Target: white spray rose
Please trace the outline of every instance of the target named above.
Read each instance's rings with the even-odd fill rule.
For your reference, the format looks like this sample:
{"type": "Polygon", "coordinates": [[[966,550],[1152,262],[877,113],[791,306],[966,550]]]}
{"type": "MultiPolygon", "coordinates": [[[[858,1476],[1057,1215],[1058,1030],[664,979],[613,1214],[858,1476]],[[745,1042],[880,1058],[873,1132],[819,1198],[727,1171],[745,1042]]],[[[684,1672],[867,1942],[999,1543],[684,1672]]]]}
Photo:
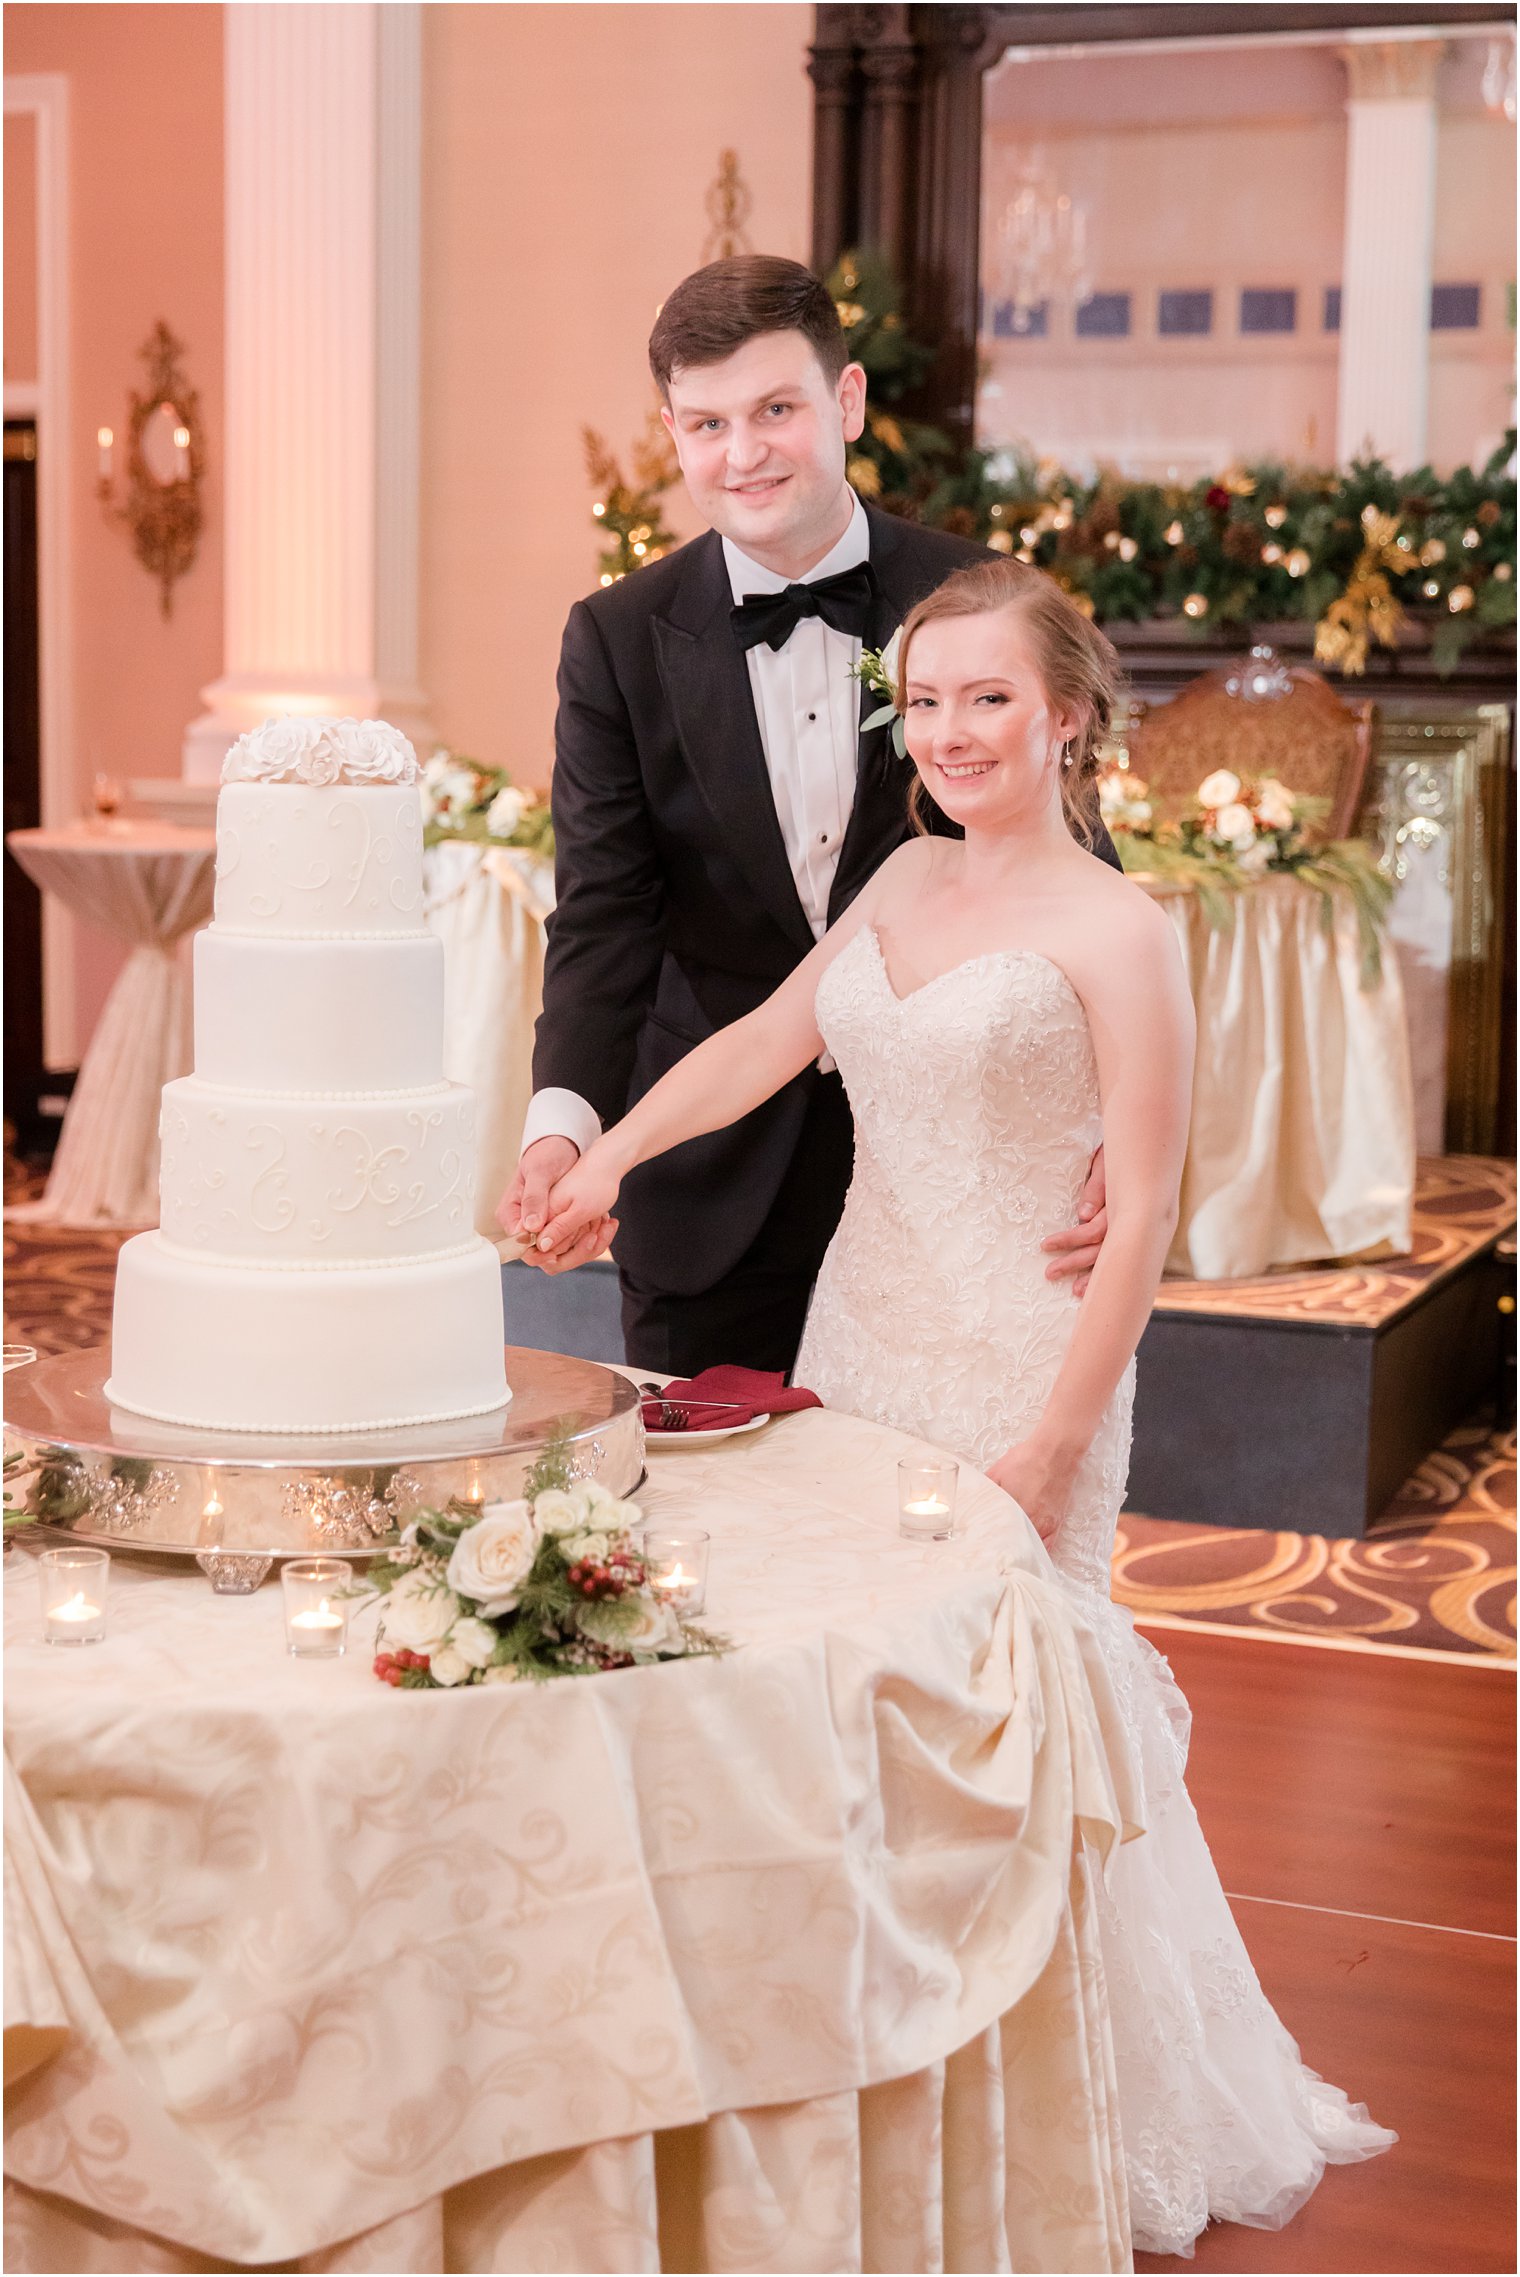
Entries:
{"type": "Polygon", "coordinates": [[[1225,768],[1213,772],[1199,785],[1198,798],[1203,806],[1216,809],[1228,807],[1239,799],[1241,786],[1239,777],[1225,768]]]}
{"type": "Polygon", "coordinates": [[[885,675],[895,689],[897,681],[903,636],[903,627],[899,625],[881,652],[882,667],[885,675]]]}
{"type": "Polygon", "coordinates": [[[542,1534],[557,1536],[578,1533],[586,1530],[590,1513],[575,1491],[548,1489],[537,1495],[533,1511],[542,1534]]]}
{"type": "Polygon", "coordinates": [[[1215,819],[1213,835],[1221,842],[1239,852],[1244,852],[1256,843],[1256,830],[1254,820],[1249,809],[1241,803],[1229,803],[1220,809],[1215,819]]]}
{"type": "Polygon", "coordinates": [[[454,1591],[424,1569],[412,1569],[397,1582],[384,1601],[382,1616],[387,1646],[429,1654],[443,1642],[461,1609],[454,1591]]]}
{"type": "Polygon", "coordinates": [[[610,1555],[611,1541],[607,1534],[591,1531],[562,1536],[560,1544],[562,1553],[570,1563],[584,1562],[602,1566],[610,1555]]]}
{"type": "Polygon", "coordinates": [[[474,1600],[483,1614],[492,1619],[515,1609],[522,1584],[529,1575],[540,1544],[540,1530],[526,1501],[486,1504],[480,1519],[458,1538],[448,1566],[449,1584],[460,1596],[474,1600]]]}
{"type": "Polygon", "coordinates": [[[1291,828],[1294,818],[1294,804],[1291,792],[1276,778],[1264,778],[1258,787],[1255,802],[1255,812],[1261,823],[1270,830],[1279,831],[1291,828]]]}
{"type": "Polygon", "coordinates": [[[1239,867],[1244,874],[1251,876],[1264,874],[1270,862],[1273,850],[1266,838],[1259,838],[1249,847],[1239,853],[1239,867]]]}
{"type": "Polygon", "coordinates": [[[469,1669],[482,1669],[490,1665],[498,1640],[496,1632],[487,1622],[474,1616],[464,1615],[455,1621],[446,1641],[446,1648],[459,1655],[469,1669]]]}
{"type": "Polygon", "coordinates": [[[616,1533],[630,1530],[642,1522],[642,1511],[636,1503],[619,1499],[597,1481],[589,1479],[578,1483],[571,1495],[584,1511],[588,1527],[604,1533],[616,1533]]]}
{"type": "Polygon", "coordinates": [[[577,1610],[576,1621],[581,1631],[593,1641],[616,1650],[649,1655],[680,1655],[686,1648],[676,1613],[670,1606],[648,1595],[596,1602],[577,1610]]]}
{"type": "Polygon", "coordinates": [[[481,1678],[484,1684],[502,1684],[515,1683],[522,1680],[519,1668],[511,1663],[488,1667],[481,1678]]]}
{"type": "Polygon", "coordinates": [[[524,794],[513,785],[505,785],[493,798],[486,812],[486,825],[489,835],[508,840],[520,825],[526,804],[524,794]]]}
{"type": "Polygon", "coordinates": [[[449,1643],[441,1647],[432,1654],[430,1660],[430,1671],[436,1683],[448,1687],[467,1682],[472,1671],[471,1663],[449,1643]]]}

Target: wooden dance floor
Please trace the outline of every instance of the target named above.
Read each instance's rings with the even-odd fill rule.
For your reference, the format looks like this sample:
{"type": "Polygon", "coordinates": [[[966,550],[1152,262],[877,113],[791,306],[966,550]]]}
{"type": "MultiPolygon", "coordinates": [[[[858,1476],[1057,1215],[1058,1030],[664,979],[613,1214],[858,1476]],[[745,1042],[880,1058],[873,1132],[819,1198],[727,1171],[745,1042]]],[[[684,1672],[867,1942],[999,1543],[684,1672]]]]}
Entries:
{"type": "Polygon", "coordinates": [[[1193,2262],[1137,2255],[1139,2270],[1331,2272],[1482,2272],[1515,2270],[1514,1681],[1502,1663],[1478,1659],[1467,1666],[1172,1631],[1155,1637],[1195,1709],[1189,1787],[1261,1981],[1312,2067],[1345,2088],[1402,2137],[1387,2155],[1357,2167],[1332,2168],[1304,2211],[1279,2234],[1220,2224],[1201,2239],[1193,2262]]]}

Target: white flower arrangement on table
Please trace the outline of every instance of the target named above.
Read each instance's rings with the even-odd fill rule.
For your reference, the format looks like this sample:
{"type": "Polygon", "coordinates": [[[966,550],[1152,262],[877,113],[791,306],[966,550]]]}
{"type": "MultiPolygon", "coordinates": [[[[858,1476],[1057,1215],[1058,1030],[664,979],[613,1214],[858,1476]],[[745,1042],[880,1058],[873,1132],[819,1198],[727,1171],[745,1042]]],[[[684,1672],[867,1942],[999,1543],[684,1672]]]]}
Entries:
{"type": "Polygon", "coordinates": [[[1269,873],[1292,875],[1321,894],[1325,931],[1333,931],[1336,894],[1350,895],[1361,939],[1363,986],[1374,986],[1381,974],[1381,938],[1394,890],[1371,845],[1361,840],[1325,841],[1316,836],[1329,802],[1296,793],[1273,776],[1247,781],[1230,769],[1213,770],[1174,819],[1160,814],[1146,781],[1116,761],[1099,773],[1099,808],[1126,871],[1149,872],[1182,880],[1194,887],[1207,920],[1221,929],[1233,922],[1234,896],[1269,873]]]}
{"type": "Polygon", "coordinates": [[[642,1516],[637,1504],[616,1498],[594,1481],[571,1482],[564,1445],[552,1441],[525,1482],[522,1499],[477,1507],[459,1502],[415,1513],[396,1543],[375,1559],[359,1592],[378,1590],[381,1620],[374,1674],[393,1688],[444,1688],[590,1674],[728,1650],[727,1641],[685,1619],[652,1587],[634,1530],[642,1516]]]}
{"type": "Polygon", "coordinates": [[[490,767],[444,748],[438,748],[420,771],[425,845],[454,841],[522,848],[548,861],[554,857],[554,835],[549,806],[533,793],[514,784],[506,770],[490,767]]]}

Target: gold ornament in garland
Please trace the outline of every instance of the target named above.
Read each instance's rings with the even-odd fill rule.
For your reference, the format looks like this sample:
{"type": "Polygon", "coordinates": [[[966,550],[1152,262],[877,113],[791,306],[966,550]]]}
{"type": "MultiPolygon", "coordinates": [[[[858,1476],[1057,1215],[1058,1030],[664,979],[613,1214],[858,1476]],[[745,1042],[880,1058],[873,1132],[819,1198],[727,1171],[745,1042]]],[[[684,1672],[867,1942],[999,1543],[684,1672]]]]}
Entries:
{"type": "Polygon", "coordinates": [[[1360,517],[1365,538],[1344,593],[1330,603],[1315,628],[1315,660],[1338,667],[1345,676],[1364,674],[1371,637],[1387,648],[1395,647],[1404,612],[1391,587],[1389,573],[1406,575],[1415,564],[1438,561],[1445,555],[1440,540],[1430,541],[1416,554],[1408,537],[1400,542],[1398,514],[1383,513],[1369,503],[1360,517]]]}
{"type": "Polygon", "coordinates": [[[679,468],[673,446],[656,409],[651,411],[644,434],[632,450],[632,480],[625,479],[620,463],[601,435],[589,427],[582,428],[587,474],[597,494],[591,513],[609,542],[601,556],[600,584],[605,588],[636,569],[658,560],[679,541],[664,523],[658,501],[679,479],[679,468]]]}

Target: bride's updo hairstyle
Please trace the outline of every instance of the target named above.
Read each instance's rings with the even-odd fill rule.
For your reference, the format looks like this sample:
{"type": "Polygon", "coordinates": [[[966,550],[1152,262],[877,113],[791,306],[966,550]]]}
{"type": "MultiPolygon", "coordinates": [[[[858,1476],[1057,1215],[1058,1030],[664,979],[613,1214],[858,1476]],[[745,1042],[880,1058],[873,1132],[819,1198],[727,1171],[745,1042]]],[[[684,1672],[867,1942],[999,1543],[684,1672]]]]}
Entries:
{"type": "MultiPolygon", "coordinates": [[[[907,667],[913,639],[924,624],[1016,608],[1033,647],[1042,684],[1052,709],[1078,715],[1082,723],[1069,747],[1072,765],[1059,767],[1060,794],[1069,829],[1081,845],[1092,847],[1098,822],[1097,753],[1108,729],[1123,673],[1110,641],[1050,576],[1031,565],[996,556],[957,571],[910,611],[905,621],[899,654],[896,702],[900,714],[906,711],[907,667]]],[[[914,830],[925,835],[930,798],[916,773],[909,796],[910,816],[914,830]]]]}

